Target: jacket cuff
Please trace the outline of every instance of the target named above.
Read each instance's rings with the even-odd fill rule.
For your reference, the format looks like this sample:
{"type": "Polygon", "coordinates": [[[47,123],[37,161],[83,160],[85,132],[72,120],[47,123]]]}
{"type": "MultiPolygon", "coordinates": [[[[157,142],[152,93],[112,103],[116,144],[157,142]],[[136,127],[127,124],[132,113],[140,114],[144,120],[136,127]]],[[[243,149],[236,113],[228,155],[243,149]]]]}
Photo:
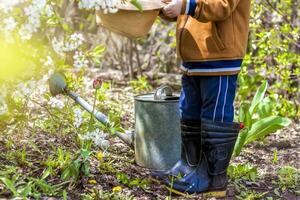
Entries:
{"type": "Polygon", "coordinates": [[[194,16],[195,12],[195,10],[197,6],[196,0],[186,0],[185,14],[188,15],[194,16]]]}

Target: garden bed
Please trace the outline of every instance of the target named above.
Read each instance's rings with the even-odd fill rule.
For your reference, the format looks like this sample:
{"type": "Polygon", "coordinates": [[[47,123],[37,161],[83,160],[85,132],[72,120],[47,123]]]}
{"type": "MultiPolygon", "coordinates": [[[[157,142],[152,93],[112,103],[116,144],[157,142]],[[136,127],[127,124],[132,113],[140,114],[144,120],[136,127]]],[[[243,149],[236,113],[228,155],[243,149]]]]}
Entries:
{"type": "MultiPolygon", "coordinates": [[[[33,102],[34,109],[28,114],[35,119],[42,119],[42,125],[34,125],[29,121],[23,124],[23,129],[16,129],[18,123],[14,122],[6,127],[5,131],[0,137],[0,177],[9,176],[15,182],[14,187],[19,189],[21,185],[31,182],[36,185],[36,189],[31,188],[32,192],[36,192],[36,196],[45,199],[59,199],[63,194],[70,199],[131,199],[164,199],[168,197],[175,199],[185,198],[172,195],[163,186],[149,181],[149,170],[137,166],[134,161],[134,152],[117,138],[109,137],[111,146],[104,152],[99,147],[93,146],[89,162],[91,166],[88,177],[80,173],[77,180],[61,180],[62,169],[67,162],[67,155],[74,156],[80,147],[78,146],[76,129],[70,129],[67,119],[59,120],[62,116],[72,115],[72,112],[66,113],[52,114],[55,110],[45,102],[43,103],[33,102]],[[45,172],[51,165],[51,161],[53,168],[45,179],[45,172]],[[39,185],[36,180],[46,181],[39,185]]],[[[300,166],[299,160],[300,156],[299,146],[300,140],[300,127],[298,123],[293,123],[288,127],[271,135],[261,142],[256,142],[246,147],[240,156],[233,160],[230,175],[231,179],[228,191],[228,199],[289,199],[296,199],[299,194],[299,183],[295,178],[300,174],[285,174],[279,170],[291,167],[299,170],[300,166]]],[[[106,101],[113,106],[120,102],[127,102],[115,108],[122,118],[122,126],[128,128],[133,127],[133,95],[143,89],[148,90],[150,89],[135,87],[140,84],[131,84],[131,86],[114,86],[106,91],[106,101]]],[[[13,193],[0,182],[0,197],[12,197],[13,193]]],[[[90,84],[82,91],[92,91],[90,84]]],[[[201,199],[201,195],[194,197],[185,197],[188,199],[192,198],[201,199]]],[[[91,101],[92,94],[85,93],[91,101]]],[[[64,102],[73,106],[71,101],[64,102]]],[[[68,112],[65,108],[62,112],[68,112]]]]}

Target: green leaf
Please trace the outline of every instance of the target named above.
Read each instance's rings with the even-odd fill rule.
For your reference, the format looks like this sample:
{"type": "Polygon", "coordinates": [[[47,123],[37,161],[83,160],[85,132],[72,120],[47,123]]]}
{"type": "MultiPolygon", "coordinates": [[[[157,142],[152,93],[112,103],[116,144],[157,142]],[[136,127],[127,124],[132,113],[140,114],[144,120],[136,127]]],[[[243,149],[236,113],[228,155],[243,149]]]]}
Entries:
{"type": "Polygon", "coordinates": [[[65,169],[62,173],[61,178],[63,180],[69,180],[71,176],[71,172],[70,168],[65,169]]]}
{"type": "Polygon", "coordinates": [[[129,182],[128,186],[130,187],[139,186],[139,185],[141,181],[141,179],[137,179],[139,178],[135,179],[134,179],[129,182]]]}
{"type": "Polygon", "coordinates": [[[274,191],[274,192],[277,196],[281,196],[279,190],[279,188],[275,188],[274,191]]]}
{"type": "Polygon", "coordinates": [[[246,140],[248,132],[248,131],[249,130],[245,129],[241,131],[237,140],[235,144],[234,151],[234,156],[239,156],[243,147],[244,147],[246,140]]]}
{"type": "Polygon", "coordinates": [[[239,121],[244,123],[245,126],[249,129],[251,128],[252,124],[252,117],[249,111],[250,104],[246,103],[243,103],[240,108],[239,113],[239,121]]]}
{"type": "Polygon", "coordinates": [[[141,13],[143,10],[142,5],[137,1],[139,0],[131,0],[130,3],[133,4],[141,13]]]}
{"type": "Polygon", "coordinates": [[[32,181],[29,181],[26,185],[21,188],[18,189],[18,193],[23,197],[27,197],[32,194],[32,190],[33,186],[32,181]]]}
{"type": "Polygon", "coordinates": [[[252,123],[252,117],[248,109],[247,112],[245,114],[244,124],[247,129],[250,130],[252,126],[253,121],[252,123]]]}
{"type": "Polygon", "coordinates": [[[124,173],[117,173],[116,176],[118,181],[122,183],[123,184],[127,185],[129,182],[129,177],[124,173]]]}
{"type": "Polygon", "coordinates": [[[7,166],[5,170],[1,171],[0,172],[0,176],[4,176],[11,175],[15,173],[16,173],[17,169],[16,167],[11,166],[7,166]]]}
{"type": "Polygon", "coordinates": [[[291,122],[288,118],[285,118],[277,116],[272,116],[259,120],[253,124],[251,129],[247,135],[246,142],[246,144],[256,140],[262,139],[271,133],[272,133],[284,127],[288,126],[291,122]]]}
{"type": "Polygon", "coordinates": [[[81,149],[81,155],[84,161],[87,161],[89,159],[91,152],[89,150],[85,149],[81,149]]]}
{"type": "Polygon", "coordinates": [[[9,189],[14,195],[14,196],[18,196],[18,193],[15,187],[13,182],[9,179],[4,177],[0,177],[0,181],[4,183],[8,190],[9,189]]]}
{"type": "Polygon", "coordinates": [[[90,174],[90,164],[87,162],[86,161],[83,165],[82,171],[86,177],[87,176],[90,174]]]}
{"type": "Polygon", "coordinates": [[[64,190],[63,193],[63,200],[67,200],[68,198],[68,194],[66,190],[64,190]]]}
{"type": "Polygon", "coordinates": [[[278,155],[276,148],[273,153],[273,159],[272,163],[275,164],[278,162],[278,157],[277,153],[278,155]]]}
{"type": "Polygon", "coordinates": [[[268,87],[268,83],[266,80],[259,88],[256,93],[251,103],[251,105],[249,109],[249,111],[252,117],[252,115],[253,115],[256,108],[260,102],[262,102],[263,99],[265,94],[268,87]]]}
{"type": "Polygon", "coordinates": [[[53,173],[53,171],[52,167],[48,167],[47,170],[44,171],[42,177],[42,179],[45,179],[53,173]]]}
{"type": "Polygon", "coordinates": [[[101,55],[104,51],[105,53],[106,47],[103,45],[99,45],[97,46],[93,49],[93,53],[96,55],[101,55]]]}
{"type": "Polygon", "coordinates": [[[246,107],[245,109],[246,106],[244,102],[240,107],[239,112],[239,122],[244,122],[245,118],[246,107]]]}
{"type": "Polygon", "coordinates": [[[257,108],[257,112],[260,118],[265,118],[272,115],[272,112],[275,107],[276,107],[275,102],[271,101],[269,97],[266,97],[263,101],[263,102],[259,104],[257,108]]]}
{"type": "Polygon", "coordinates": [[[242,179],[251,181],[255,181],[257,177],[258,172],[257,171],[257,167],[249,165],[250,164],[240,164],[236,165],[230,165],[227,170],[228,176],[229,176],[231,180],[237,180],[242,179]]]}

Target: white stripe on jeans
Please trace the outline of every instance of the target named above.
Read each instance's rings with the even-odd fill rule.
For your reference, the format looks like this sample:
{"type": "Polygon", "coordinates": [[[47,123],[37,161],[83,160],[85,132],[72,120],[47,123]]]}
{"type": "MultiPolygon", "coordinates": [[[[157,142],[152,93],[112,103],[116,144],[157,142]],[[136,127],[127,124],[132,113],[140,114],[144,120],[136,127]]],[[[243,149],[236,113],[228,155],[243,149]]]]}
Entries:
{"type": "Polygon", "coordinates": [[[186,3],[186,7],[185,14],[187,15],[189,13],[190,5],[190,0],[187,0],[186,3]]]}
{"type": "Polygon", "coordinates": [[[216,110],[218,105],[220,94],[221,93],[222,81],[221,77],[220,75],[219,84],[219,89],[217,98],[216,103],[214,110],[213,121],[215,121],[216,114],[216,110]]]}
{"type": "Polygon", "coordinates": [[[227,74],[226,79],[227,77],[226,88],[225,95],[223,104],[222,113],[222,121],[221,119],[222,123],[224,120],[224,116],[225,108],[227,100],[228,86],[229,81],[229,77],[227,74]]]}

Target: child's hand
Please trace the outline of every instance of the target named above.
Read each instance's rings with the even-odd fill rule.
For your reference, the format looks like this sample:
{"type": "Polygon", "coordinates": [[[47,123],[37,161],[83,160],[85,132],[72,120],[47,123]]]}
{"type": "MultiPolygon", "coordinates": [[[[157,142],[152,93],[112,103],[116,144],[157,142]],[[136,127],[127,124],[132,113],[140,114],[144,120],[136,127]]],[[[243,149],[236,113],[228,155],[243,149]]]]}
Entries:
{"type": "Polygon", "coordinates": [[[174,18],[180,15],[181,14],[182,4],[182,0],[162,0],[162,2],[169,4],[167,5],[163,8],[163,14],[167,16],[167,17],[174,18]]]}

